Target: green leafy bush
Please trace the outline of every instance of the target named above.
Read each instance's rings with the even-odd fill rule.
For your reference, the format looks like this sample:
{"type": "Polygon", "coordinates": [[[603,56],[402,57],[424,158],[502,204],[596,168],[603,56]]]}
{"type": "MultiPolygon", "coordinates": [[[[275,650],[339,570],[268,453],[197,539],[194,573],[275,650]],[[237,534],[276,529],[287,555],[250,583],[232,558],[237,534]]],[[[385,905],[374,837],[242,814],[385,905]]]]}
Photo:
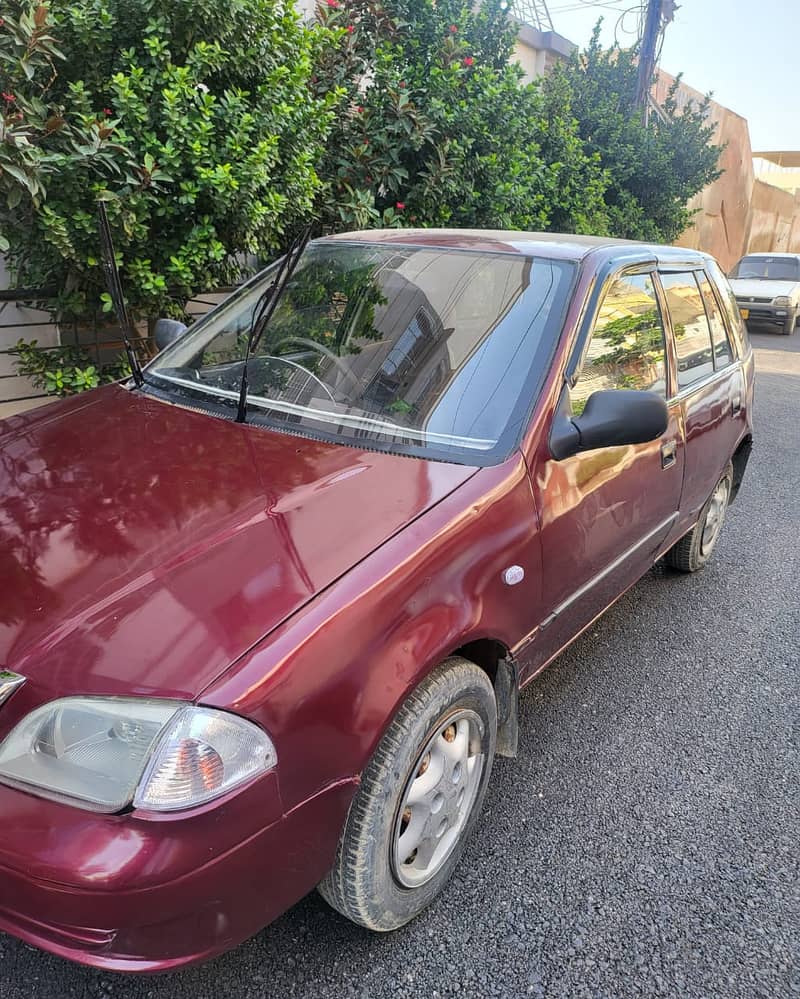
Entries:
{"type": "MultiPolygon", "coordinates": [[[[125,161],[126,151],[112,140],[108,126],[97,119],[73,117],[68,121],[54,97],[54,84],[58,76],[56,64],[64,58],[53,32],[52,18],[46,4],[17,3],[13,0],[0,19],[0,251],[8,251],[12,243],[19,252],[21,239],[31,241],[30,223],[36,212],[43,212],[49,180],[60,178],[67,164],[96,177],[112,177],[122,169],[116,161],[125,161]]],[[[25,252],[36,254],[38,247],[29,245],[25,252]]]]}
{"type": "Polygon", "coordinates": [[[323,0],[318,9],[319,21],[336,32],[335,43],[324,50],[314,83],[320,95],[340,87],[345,93],[320,171],[330,184],[331,196],[322,213],[329,225],[340,228],[370,226],[375,224],[537,229],[603,232],[607,229],[603,194],[607,181],[596,152],[586,152],[578,134],[567,85],[544,91],[538,83],[525,84],[513,54],[516,33],[499,0],[488,0],[477,8],[460,0],[323,0]]]}
{"type": "Polygon", "coordinates": [[[19,374],[30,378],[34,385],[49,394],[63,397],[76,394],[128,376],[130,371],[126,356],[120,355],[113,363],[97,366],[86,351],[80,347],[66,346],[51,348],[40,348],[36,340],[27,342],[21,338],[10,352],[17,357],[15,364],[19,374]]]}
{"type": "Polygon", "coordinates": [[[677,79],[660,111],[653,111],[646,126],[635,102],[637,67],[635,50],[605,50],[599,45],[599,24],[586,52],[573,57],[566,66],[558,68],[545,83],[545,91],[554,94],[567,87],[571,95],[571,108],[577,120],[584,153],[600,157],[607,180],[604,196],[611,234],[620,237],[670,243],[691,223],[692,213],[686,206],[691,198],[721,174],[717,168],[721,148],[713,143],[715,126],[708,122],[708,99],[699,105],[689,104],[680,110],[676,99],[681,78],[677,79]]]}
{"type": "Polygon", "coordinates": [[[134,316],[180,313],[186,300],[199,290],[235,281],[241,274],[246,255],[274,253],[286,228],[307,217],[321,184],[316,170],[338,94],[312,94],[309,81],[328,32],[303,26],[290,0],[82,0],[52,0],[49,9],[11,0],[12,13],[0,27],[2,90],[14,96],[6,105],[6,127],[21,128],[32,111],[35,135],[12,150],[15,162],[0,173],[5,188],[15,181],[28,197],[12,194],[0,208],[0,230],[5,234],[16,279],[22,286],[56,286],[60,314],[87,315],[101,302],[107,308],[98,248],[95,201],[105,199],[126,294],[134,316]],[[48,171],[58,179],[43,194],[40,186],[48,171]],[[33,63],[26,54],[32,38],[37,30],[33,63]],[[31,167],[18,165],[27,155],[31,167]]]}

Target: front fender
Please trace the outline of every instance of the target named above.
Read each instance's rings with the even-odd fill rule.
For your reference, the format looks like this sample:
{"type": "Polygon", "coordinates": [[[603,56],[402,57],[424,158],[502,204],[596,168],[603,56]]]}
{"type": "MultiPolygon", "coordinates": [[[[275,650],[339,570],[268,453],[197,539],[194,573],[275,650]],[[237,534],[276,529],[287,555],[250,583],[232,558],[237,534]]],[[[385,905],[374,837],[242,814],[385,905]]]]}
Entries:
{"type": "Polygon", "coordinates": [[[443,501],[382,546],[298,612],[203,692],[201,702],[236,711],[262,724],[275,741],[282,801],[287,809],[332,782],[359,776],[402,701],[442,659],[467,642],[490,637],[513,649],[541,618],[541,558],[538,523],[525,461],[517,454],[501,465],[483,469],[443,501]],[[522,582],[511,587],[503,581],[503,570],[517,563],[526,571],[522,582]]]}

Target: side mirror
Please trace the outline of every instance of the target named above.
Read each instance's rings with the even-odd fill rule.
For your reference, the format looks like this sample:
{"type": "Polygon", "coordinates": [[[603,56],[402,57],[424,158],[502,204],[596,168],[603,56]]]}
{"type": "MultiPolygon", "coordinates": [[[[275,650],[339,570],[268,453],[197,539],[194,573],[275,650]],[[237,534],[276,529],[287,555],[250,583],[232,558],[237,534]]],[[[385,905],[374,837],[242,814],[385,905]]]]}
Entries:
{"type": "Polygon", "coordinates": [[[179,321],[165,318],[161,318],[156,321],[154,328],[153,335],[154,340],[159,351],[168,346],[180,337],[186,331],[187,326],[179,321]]]}
{"type": "Polygon", "coordinates": [[[550,447],[553,457],[560,460],[580,452],[599,448],[644,443],[660,438],[667,429],[669,417],[666,401],[654,392],[620,389],[597,391],[590,396],[580,416],[569,418],[562,414],[556,415],[550,437],[550,447]]]}

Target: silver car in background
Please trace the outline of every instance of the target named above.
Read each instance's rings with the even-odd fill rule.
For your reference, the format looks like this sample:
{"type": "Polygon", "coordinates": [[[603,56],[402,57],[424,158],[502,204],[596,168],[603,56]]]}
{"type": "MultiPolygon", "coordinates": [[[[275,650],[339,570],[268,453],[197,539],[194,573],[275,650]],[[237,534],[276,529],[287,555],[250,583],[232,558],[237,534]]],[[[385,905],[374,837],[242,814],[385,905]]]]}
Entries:
{"type": "Polygon", "coordinates": [[[744,256],[736,265],[729,275],[731,285],[743,317],[749,324],[770,324],[779,326],[782,334],[791,335],[800,319],[800,254],[790,253],[757,253],[744,256]]]}

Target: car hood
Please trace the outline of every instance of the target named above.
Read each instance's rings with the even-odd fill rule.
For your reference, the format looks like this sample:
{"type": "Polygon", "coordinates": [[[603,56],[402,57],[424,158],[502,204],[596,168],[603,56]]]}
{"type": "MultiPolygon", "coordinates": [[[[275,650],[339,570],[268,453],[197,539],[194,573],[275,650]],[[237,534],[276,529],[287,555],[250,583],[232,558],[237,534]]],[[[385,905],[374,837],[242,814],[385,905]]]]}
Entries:
{"type": "Polygon", "coordinates": [[[731,279],[730,284],[737,297],[774,298],[781,295],[788,296],[794,295],[800,286],[797,282],[782,280],[754,279],[731,279]]]}
{"type": "Polygon", "coordinates": [[[359,450],[246,426],[162,402],[114,385],[5,421],[0,436],[0,665],[29,677],[25,700],[37,689],[36,700],[76,693],[138,694],[193,698],[229,665],[318,592],[474,474],[475,468],[359,450]]]}

